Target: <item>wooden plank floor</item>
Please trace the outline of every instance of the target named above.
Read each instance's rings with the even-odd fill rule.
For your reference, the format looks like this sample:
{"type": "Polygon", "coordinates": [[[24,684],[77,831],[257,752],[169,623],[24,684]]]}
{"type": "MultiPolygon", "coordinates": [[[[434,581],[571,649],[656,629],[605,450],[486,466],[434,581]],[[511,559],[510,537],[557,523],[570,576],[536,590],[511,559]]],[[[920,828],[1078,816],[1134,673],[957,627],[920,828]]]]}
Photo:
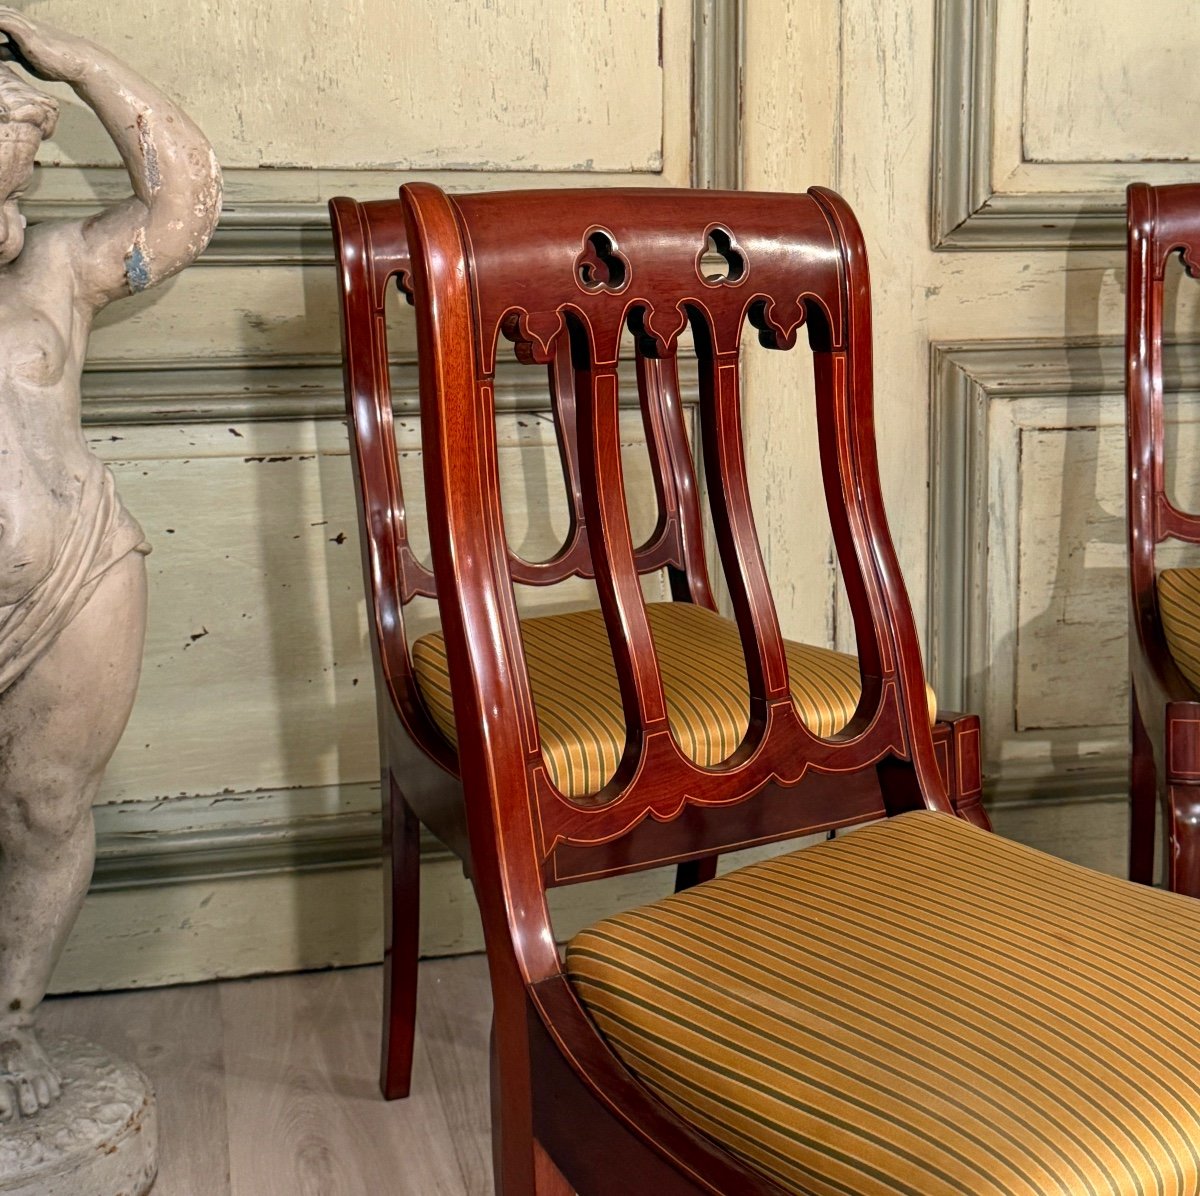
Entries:
{"type": "Polygon", "coordinates": [[[491,1007],[485,963],[481,955],[423,962],[413,1094],[405,1101],[384,1103],[375,1086],[382,988],[379,968],[365,968],[113,994],[50,999],[44,1007],[43,1024],[49,1029],[85,1035],[144,1068],[157,1089],[160,1115],[160,1171],[155,1196],[490,1196],[491,1184],[487,1048],[491,1007]]]}

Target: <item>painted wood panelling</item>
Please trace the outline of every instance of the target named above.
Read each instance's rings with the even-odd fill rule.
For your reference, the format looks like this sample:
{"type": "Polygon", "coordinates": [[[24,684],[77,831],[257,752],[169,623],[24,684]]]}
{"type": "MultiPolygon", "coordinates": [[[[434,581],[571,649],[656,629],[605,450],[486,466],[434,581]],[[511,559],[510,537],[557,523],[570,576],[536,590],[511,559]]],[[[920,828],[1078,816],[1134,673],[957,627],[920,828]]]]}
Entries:
{"type": "MultiPolygon", "coordinates": [[[[315,269],[292,266],[209,269],[197,265],[160,287],[110,306],[100,317],[89,347],[89,361],[119,368],[126,363],[203,358],[213,364],[252,357],[271,359],[319,352],[340,357],[340,339],[336,293],[332,268],[315,269]]],[[[412,319],[397,317],[395,353],[400,358],[412,360],[415,349],[412,319]]]]}
{"type": "Polygon", "coordinates": [[[1135,11],[1108,0],[1095,4],[1038,0],[937,0],[932,224],[935,243],[947,248],[1117,246],[1123,242],[1123,186],[1136,178],[1159,182],[1188,179],[1195,154],[1189,134],[1188,61],[1194,58],[1194,22],[1180,17],[1191,10],[1182,0],[1154,0],[1135,11]],[[1170,105],[1154,102],[1160,91],[1176,98],[1170,105]],[[1142,97],[1137,89],[1144,80],[1151,93],[1142,97]],[[1155,130],[1139,141],[1141,127],[1155,130]]]}
{"type": "Polygon", "coordinates": [[[1103,191],[1139,178],[1162,182],[1189,177],[1188,161],[1196,158],[1195,142],[1187,133],[1194,111],[1181,88],[1200,40],[1184,0],[1153,0],[1134,14],[1113,0],[1086,5],[1076,0],[996,0],[995,39],[993,180],[998,192],[1103,191]],[[1175,104],[1162,102],[1172,92],[1182,98],[1175,104]]]}
{"type": "MultiPolygon", "coordinates": [[[[125,502],[139,515],[155,549],[148,560],[152,608],[140,694],[130,726],[106,774],[99,801],[159,800],[196,794],[225,795],[267,789],[298,789],[368,781],[377,774],[371,664],[366,646],[366,615],[345,429],[340,419],[137,426],[89,426],[91,446],[112,466],[125,502]]],[[[561,472],[548,419],[539,413],[501,415],[498,428],[506,520],[513,549],[538,560],[560,545],[566,524],[561,472]]],[[[631,410],[623,413],[631,516],[644,537],[654,528],[654,501],[640,416],[631,410]]],[[[411,498],[407,505],[417,554],[428,557],[416,420],[405,418],[397,423],[398,449],[411,498]]],[[[522,592],[527,608],[589,599],[590,582],[522,592]]],[[[433,604],[422,603],[411,623],[414,636],[437,627],[433,604]]]]}
{"type": "MultiPolygon", "coordinates": [[[[30,11],[112,45],[183,102],[211,135],[226,166],[226,217],[204,262],[330,258],[324,200],[339,193],[364,198],[393,194],[399,181],[416,173],[453,188],[560,185],[599,176],[602,182],[687,185],[693,140],[692,107],[692,8],[700,0],[612,0],[600,6],[581,0],[547,6],[532,0],[504,3],[362,0],[336,7],[310,0],[225,0],[181,7],[161,0],[134,10],[93,0],[30,0],[30,11]]],[[[86,212],[97,198],[121,196],[128,188],[97,123],[60,87],[67,109],[61,132],[42,157],[74,166],[43,171],[31,191],[30,212],[49,216],[86,212]]]]}
{"type": "MultiPolygon", "coordinates": [[[[89,426],[156,544],[151,644],[143,696],[102,798],[98,885],[64,961],[59,987],[148,982],[368,958],[378,949],[377,878],[370,861],[376,814],[357,563],[338,396],[336,307],[321,205],[328,194],[385,195],[416,174],[459,188],[595,183],[723,183],[784,190],[831,183],[846,195],[863,223],[873,267],[879,463],[899,553],[944,702],[981,709],[988,735],[989,786],[1018,834],[1041,847],[1069,849],[1074,818],[1098,801],[1090,861],[1119,866],[1122,832],[1112,801],[1122,782],[1117,578],[1119,369],[1098,361],[1121,337],[1124,294],[1120,211],[1125,180],[1196,177],[1185,114],[1162,119],[1120,110],[1113,97],[1142,70],[1187,95],[1190,34],[1166,0],[1133,11],[1103,0],[1092,29],[1063,22],[1085,6],[1038,0],[834,0],[614,0],[606,5],[513,6],[356,0],[381,32],[360,51],[353,29],[319,42],[327,9],[304,0],[146,7],[135,17],[94,0],[35,0],[34,10],[87,33],[113,28],[131,55],[196,108],[228,154],[227,214],[207,262],[159,291],[113,309],[96,333],[85,386],[89,426]],[[455,42],[444,53],[410,50],[401,81],[397,29],[424,21],[455,42]],[[286,17],[287,29],[268,70],[252,41],[286,17]],[[229,85],[216,90],[193,62],[216,60],[229,85]],[[494,69],[463,72],[456,63],[483,47],[494,69]],[[741,50],[740,131],[713,125],[736,114],[738,46],[741,50]],[[469,119],[440,104],[451,78],[469,119]],[[233,36],[205,40],[219,9],[233,36]],[[1075,661],[1082,697],[1069,698],[1075,661]]],[[[750,359],[744,413],[759,525],[786,632],[817,642],[854,646],[831,557],[802,359],[763,352],[750,359]]],[[[558,479],[537,408],[516,397],[506,416],[506,496],[513,537],[532,546],[553,538],[547,499],[558,479]]],[[[31,216],[76,212],[123,186],[118,170],[102,165],[42,170],[30,202],[31,216]]],[[[451,862],[430,857],[426,948],[450,951],[476,941],[464,920],[471,905],[451,862]]],[[[395,339],[401,415],[413,412],[411,319],[399,312],[395,339]]],[[[105,163],[91,132],[69,119],[62,161],[105,163]]],[[[1195,335],[1196,295],[1184,290],[1178,334],[1195,335]]],[[[645,451],[631,422],[629,460],[645,451]]]]}
{"type": "MultiPolygon", "coordinates": [[[[876,419],[883,486],[902,565],[926,639],[931,676],[946,706],[980,710],[988,739],[987,782],[999,825],[1042,847],[1063,851],[1094,814],[1088,862],[1123,868],[1123,820],[1112,813],[1124,784],[1123,484],[1120,457],[1124,183],[1137,177],[1160,181],[1200,177],[1192,126],[1194,32],[1175,0],[1158,0],[1140,8],[1017,0],[926,0],[908,5],[862,0],[818,6],[782,1],[748,5],[744,177],[760,186],[832,183],[860,216],[870,254],[875,308],[876,419]],[[1142,102],[1135,92],[1143,77],[1176,103],[1142,102]]],[[[785,429],[779,396],[761,388],[747,397],[747,417],[763,429],[759,477],[765,493],[805,468],[803,428],[785,429]]],[[[824,610],[827,583],[802,516],[770,545],[772,576],[808,576],[785,608],[824,610]]],[[[1195,339],[1200,289],[1181,285],[1175,335],[1195,339]]],[[[837,609],[832,632],[848,647],[845,611],[837,609]]]]}
{"type": "Polygon", "coordinates": [[[1157,0],[1139,11],[1139,20],[1128,20],[1128,7],[1117,0],[1029,0],[1027,16],[1027,53],[1022,110],[1024,155],[1031,162],[1064,163],[1140,163],[1194,159],[1197,155],[1195,132],[1197,107],[1179,87],[1180,79],[1192,71],[1200,50],[1200,34],[1191,0],[1157,0]]]}
{"type": "MultiPolygon", "coordinates": [[[[943,692],[984,715],[986,785],[996,801],[1104,801],[1125,791],[1128,763],[1123,427],[1124,186],[1135,178],[1159,182],[1197,178],[1189,93],[1194,34],[1175,0],[1159,0],[1134,14],[1118,5],[997,1],[939,5],[933,237],[942,258],[979,280],[974,288],[944,288],[937,301],[963,299],[962,325],[991,314],[989,327],[951,333],[951,321],[934,316],[929,340],[954,340],[933,351],[933,533],[931,564],[931,653],[943,692]],[[1011,247],[1024,279],[991,270],[995,255],[965,257],[952,250],[1011,247]]],[[[1185,346],[1173,361],[1173,383],[1185,392],[1173,427],[1184,461],[1193,460],[1195,352],[1185,346]]],[[[1196,337],[1198,291],[1174,279],[1171,291],[1174,336],[1185,341],[1196,337]]],[[[1109,844],[1114,864],[1124,856],[1119,836],[1109,844]]]]}
{"type": "MultiPolygon", "coordinates": [[[[750,345],[746,349],[744,416],[757,526],[785,635],[829,645],[836,639],[835,573],[823,491],[815,449],[815,412],[807,351],[778,354],[750,345]]],[[[840,39],[837,5],[799,5],[786,0],[756,0],[745,8],[744,184],[748,189],[802,191],[815,182],[837,184],[838,75],[816,54],[819,46],[828,54],[840,39]]]]}
{"type": "MultiPolygon", "coordinates": [[[[98,0],[34,0],[29,11],[59,18],[137,64],[148,77],[168,83],[177,99],[205,130],[228,168],[510,171],[517,170],[658,172],[663,160],[663,82],[658,39],[659,5],[641,0],[610,0],[602,6],[581,0],[545,5],[539,0],[510,0],[503,4],[433,4],[356,0],[335,6],[321,0],[257,3],[206,2],[182,7],[172,0],[151,0],[135,9],[98,0]]],[[[59,132],[43,161],[77,165],[114,165],[117,160],[86,108],[72,97],[64,105],[59,132]]]]}
{"type": "MultiPolygon", "coordinates": [[[[171,852],[167,875],[144,887],[98,887],[89,897],[54,978],[54,992],[90,991],[189,982],[205,977],[238,976],[352,965],[381,958],[382,912],[378,855],[342,867],[286,865],[278,854],[269,861],[252,862],[244,874],[237,869],[237,857],[218,845],[212,866],[226,872],[180,880],[172,866],[179,853],[171,852]]],[[[457,859],[444,852],[427,854],[422,867],[421,952],[436,956],[483,950],[483,934],[474,895],[457,859]]],[[[659,869],[552,890],[549,899],[556,931],[564,940],[599,918],[660,898],[674,888],[674,869],[659,869]]],[[[723,872],[779,852],[777,844],[736,853],[722,859],[723,872]]],[[[815,839],[796,840],[793,846],[805,846],[815,839]]],[[[211,830],[220,814],[208,818],[211,830]]]]}
{"type": "MultiPolygon", "coordinates": [[[[934,473],[938,486],[932,541],[933,592],[931,662],[947,699],[983,715],[985,775],[993,798],[1025,802],[1040,796],[1103,797],[1122,792],[1126,776],[1128,708],[1127,585],[1125,569],[1123,351],[1119,341],[1062,345],[1036,341],[1001,344],[942,345],[935,348],[934,473]]],[[[1181,346],[1168,354],[1167,384],[1176,396],[1169,409],[1168,438],[1177,461],[1195,461],[1200,444],[1200,359],[1194,346],[1181,346]]],[[[1187,508],[1200,503],[1200,477],[1189,471],[1177,475],[1176,495],[1187,508]]],[[[1163,564],[1200,561],[1195,549],[1165,546],[1163,564]]]]}

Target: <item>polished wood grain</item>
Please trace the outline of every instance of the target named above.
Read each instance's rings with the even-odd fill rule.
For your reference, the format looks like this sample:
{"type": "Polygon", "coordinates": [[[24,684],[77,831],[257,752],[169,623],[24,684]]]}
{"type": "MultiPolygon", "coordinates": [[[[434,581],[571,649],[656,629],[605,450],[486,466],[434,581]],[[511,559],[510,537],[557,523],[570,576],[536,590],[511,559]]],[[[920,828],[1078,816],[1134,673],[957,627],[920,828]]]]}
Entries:
{"type": "MultiPolygon", "coordinates": [[[[402,187],[420,351],[423,449],[434,575],[449,660],[474,879],[485,931],[494,1003],[492,1119],[496,1187],[503,1196],[625,1193],[776,1193],[776,1185],[723,1151],[655,1099],[619,1062],[584,1011],[560,967],[545,892],[557,885],[659,865],[710,859],[714,854],[921,808],[955,813],[945,782],[967,777],[978,764],[977,722],[962,722],[963,737],[939,752],[925,706],[925,683],[916,630],[883,509],[874,436],[869,282],[862,236],[850,208],[834,193],[817,187],[804,195],[616,190],[494,193],[452,197],[427,183],[402,187]],[[614,776],[598,794],[574,801],[555,788],[543,760],[513,587],[518,578],[505,534],[498,484],[494,399],[496,365],[507,340],[521,363],[553,367],[570,348],[576,422],[559,433],[576,444],[583,528],[617,674],[626,723],[626,744],[614,776]],[[627,329],[647,362],[670,363],[693,352],[699,375],[703,475],[725,586],[742,641],[750,700],[749,730],[728,759],[708,769],[686,757],[671,733],[662,678],[639,579],[641,559],[629,525],[617,414],[619,349],[627,329]],[[751,510],[742,431],[739,348],[747,328],[770,350],[791,350],[806,324],[815,378],[819,451],[827,510],[854,621],[862,682],[860,706],[845,729],[827,740],[807,729],[792,703],[782,638],[751,510]]],[[[649,423],[659,402],[655,387],[641,387],[640,400],[649,423]]]]}
{"type": "Polygon", "coordinates": [[[421,964],[421,1030],[415,1051],[417,1087],[412,1099],[397,1105],[383,1102],[370,1079],[380,1007],[380,969],[375,967],[126,993],[51,999],[45,1006],[45,1025],[57,1031],[84,1035],[141,1064],[157,1089],[160,1120],[160,1172],[153,1196],[490,1196],[492,1191],[487,1083],[490,1002],[484,958],[471,955],[421,964]]]}
{"type": "Polygon", "coordinates": [[[1200,185],[1184,184],[1155,187],[1135,182],[1127,191],[1126,384],[1127,446],[1127,514],[1131,676],[1130,879],[1149,884],[1153,882],[1157,809],[1163,813],[1163,877],[1171,890],[1200,897],[1200,741],[1193,732],[1200,723],[1200,701],[1170,655],[1159,612],[1156,578],[1156,547],[1168,539],[1200,544],[1200,515],[1179,510],[1166,492],[1163,417],[1163,361],[1164,284],[1168,259],[1178,252],[1189,275],[1200,276],[1200,185]]]}
{"type": "MultiPolygon", "coordinates": [[[[375,673],[385,837],[385,991],[381,1069],[381,1089],[390,1098],[406,1096],[411,1086],[419,915],[419,829],[423,822],[471,868],[459,764],[453,747],[437,729],[417,687],[405,627],[405,609],[415,598],[436,596],[438,582],[412,551],[396,451],[390,384],[387,308],[393,287],[411,297],[413,282],[403,207],[399,200],[359,201],[338,197],[330,205],[339,265],[345,386],[375,673]]],[[[612,577],[624,578],[620,610],[636,617],[636,578],[665,569],[672,599],[716,609],[704,541],[701,488],[684,421],[677,357],[656,351],[657,328],[643,328],[635,344],[635,373],[657,507],[655,526],[644,542],[633,544],[614,573],[607,539],[593,534],[597,525],[626,518],[619,457],[603,456],[591,438],[598,429],[580,419],[581,403],[597,411],[593,398],[578,387],[599,386],[615,397],[617,344],[609,345],[603,373],[580,374],[569,337],[551,333],[545,341],[518,324],[501,332],[515,337],[518,359],[544,367],[558,445],[568,520],[562,544],[544,560],[530,561],[504,546],[507,574],[514,583],[548,587],[576,578],[594,578],[602,593],[612,577]]],[[[977,719],[968,715],[941,714],[934,732],[936,762],[952,803],[967,819],[987,827],[981,796],[977,719]]],[[[722,554],[737,550],[728,534],[734,514],[748,510],[747,478],[725,476],[728,458],[711,455],[721,441],[713,419],[732,420],[739,393],[714,390],[706,376],[705,469],[726,483],[710,491],[722,554]],[[723,503],[736,490],[735,508],[723,503]]],[[[679,851],[680,837],[704,839],[705,812],[693,806],[683,819],[640,836],[644,859],[678,857],[677,890],[713,876],[716,858],[700,850],[679,851]]],[[[596,230],[570,249],[590,278],[586,285],[597,298],[620,289],[618,276],[629,264],[596,230]]],[[[841,823],[857,820],[880,808],[880,782],[871,770],[841,771],[834,788],[851,791],[841,823]]],[[[554,865],[559,882],[604,874],[610,866],[568,833],[554,865]]],[[[653,681],[645,677],[628,689],[646,655],[649,630],[638,620],[638,643],[618,673],[638,713],[628,726],[639,727],[653,681]]],[[[697,271],[709,237],[736,263],[744,249],[716,227],[685,251],[697,271]]],[[[791,818],[775,807],[751,843],[790,834],[791,818]]],[[[648,730],[662,747],[670,741],[660,694],[654,694],[656,719],[648,730]]],[[[600,409],[610,450],[617,437],[617,407],[612,400],[600,409]]],[[[493,312],[483,320],[495,335],[505,313],[493,312]]],[[[437,403],[438,390],[422,385],[422,404],[437,403]]],[[[775,677],[779,676],[781,639],[774,627],[775,677]]],[[[766,574],[759,559],[755,592],[761,593],[766,574]]],[[[775,710],[782,718],[785,705],[776,686],[775,710]]],[[[747,596],[736,591],[733,598],[744,612],[747,596]]],[[[866,676],[877,674],[868,658],[866,676]]]]}

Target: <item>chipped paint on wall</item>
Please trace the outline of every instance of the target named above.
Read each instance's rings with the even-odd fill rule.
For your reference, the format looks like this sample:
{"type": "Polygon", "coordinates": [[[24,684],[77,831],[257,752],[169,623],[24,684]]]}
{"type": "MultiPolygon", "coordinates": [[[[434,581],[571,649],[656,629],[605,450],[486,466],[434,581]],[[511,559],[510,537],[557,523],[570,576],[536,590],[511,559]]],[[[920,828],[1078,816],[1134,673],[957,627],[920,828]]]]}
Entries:
{"type": "MultiPolygon", "coordinates": [[[[410,2],[398,5],[387,0],[272,0],[264,2],[145,0],[132,18],[129,7],[106,0],[30,0],[31,11],[126,53],[136,36],[136,66],[162,84],[209,135],[227,168],[420,170],[453,168],[465,171],[564,170],[589,160],[597,171],[655,171],[662,155],[664,82],[658,54],[659,0],[560,0],[505,0],[504,4],[410,2]]],[[[64,102],[63,130],[53,151],[62,163],[81,165],[115,161],[68,89],[54,89],[64,102]]],[[[690,9],[690,0],[665,0],[672,7],[690,9]]]]}

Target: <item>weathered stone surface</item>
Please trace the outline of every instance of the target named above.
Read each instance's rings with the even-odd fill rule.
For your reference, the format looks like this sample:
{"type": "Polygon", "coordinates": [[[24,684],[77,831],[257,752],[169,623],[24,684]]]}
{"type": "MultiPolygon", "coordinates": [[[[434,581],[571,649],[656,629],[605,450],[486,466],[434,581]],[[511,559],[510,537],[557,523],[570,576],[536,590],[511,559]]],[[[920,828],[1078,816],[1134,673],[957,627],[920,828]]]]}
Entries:
{"type": "Polygon", "coordinates": [[[62,1097],[37,1115],[0,1128],[0,1196],[141,1196],[151,1189],[157,1170],[157,1127],[154,1095],[148,1080],[138,1068],[115,1060],[101,1048],[76,1038],[43,1038],[43,1044],[62,1081],[62,1097]]]}
{"type": "MultiPolygon", "coordinates": [[[[80,435],[80,377],[92,321],[106,305],[157,284],[190,264],[208,242],[220,212],[221,174],[210,145],[201,132],[168,97],[103,48],[0,3],[0,190],[0,523],[0,1171],[8,1174],[6,1192],[52,1193],[44,1169],[64,1175],[62,1191],[129,1194],[153,1171],[153,1148],[144,1126],[151,1109],[141,1080],[118,1081],[123,1069],[107,1060],[99,1094],[68,1113],[57,1107],[68,1082],[36,1034],[36,1012],[86,891],[95,861],[91,810],[102,776],[129,718],[140,673],[146,618],[145,538],[118,498],[113,476],[80,435]],[[133,195],[88,219],[44,222],[28,229],[19,206],[41,142],[55,130],[59,105],[26,77],[68,84],[115,142],[128,169],[133,195]]],[[[86,1054],[69,1054],[76,1096],[89,1091],[86,1054]]]]}

